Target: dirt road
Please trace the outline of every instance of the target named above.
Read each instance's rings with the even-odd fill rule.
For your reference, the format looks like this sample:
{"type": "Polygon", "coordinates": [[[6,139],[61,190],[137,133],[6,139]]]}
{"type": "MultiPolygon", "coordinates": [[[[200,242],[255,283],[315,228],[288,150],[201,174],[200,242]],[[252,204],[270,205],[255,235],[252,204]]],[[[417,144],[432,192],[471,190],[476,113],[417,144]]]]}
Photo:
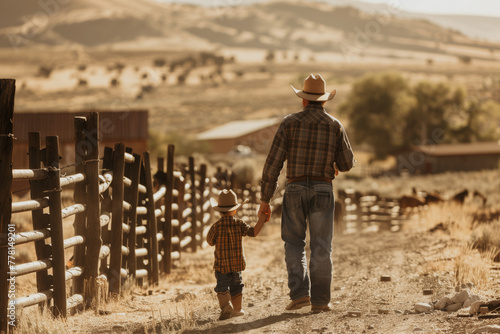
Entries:
{"type": "Polygon", "coordinates": [[[412,311],[415,303],[435,301],[444,296],[455,293],[454,271],[433,272],[429,271],[429,261],[453,261],[442,251],[454,241],[442,241],[433,234],[406,229],[396,233],[387,232],[340,236],[334,238],[334,277],[332,287],[333,312],[314,314],[307,308],[295,311],[283,310],[289,301],[283,247],[279,234],[279,225],[267,225],[262,237],[244,239],[244,245],[248,265],[243,277],[245,282],[243,306],[246,312],[245,316],[222,321],[217,321],[219,310],[214,289],[215,279],[212,273],[213,247],[194,253],[183,254],[182,265],[151,291],[138,289],[118,300],[103,306],[104,315],[95,315],[89,311],[69,318],[68,323],[76,332],[103,333],[310,333],[472,333],[476,328],[486,325],[500,323],[498,319],[480,320],[476,317],[459,317],[457,312],[453,313],[438,311],[428,314],[418,314],[412,311]],[[433,295],[424,295],[423,290],[433,290],[433,295]],[[360,316],[349,316],[352,311],[360,311],[360,316]],[[390,276],[390,281],[381,281],[381,276],[390,276]]]}

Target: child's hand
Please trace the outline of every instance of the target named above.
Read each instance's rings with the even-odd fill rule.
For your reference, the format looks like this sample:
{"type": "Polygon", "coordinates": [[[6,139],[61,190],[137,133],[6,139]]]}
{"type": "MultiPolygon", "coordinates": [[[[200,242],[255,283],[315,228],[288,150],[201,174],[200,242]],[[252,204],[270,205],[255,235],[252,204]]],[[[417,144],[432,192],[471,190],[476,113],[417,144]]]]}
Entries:
{"type": "Polygon", "coordinates": [[[258,221],[259,221],[263,220],[263,224],[264,223],[268,222],[270,218],[268,213],[259,213],[258,216],[258,221]]]}
{"type": "Polygon", "coordinates": [[[269,221],[271,213],[271,209],[269,203],[263,202],[261,202],[258,213],[259,219],[260,221],[261,216],[267,217],[266,218],[265,222],[269,221]]]}

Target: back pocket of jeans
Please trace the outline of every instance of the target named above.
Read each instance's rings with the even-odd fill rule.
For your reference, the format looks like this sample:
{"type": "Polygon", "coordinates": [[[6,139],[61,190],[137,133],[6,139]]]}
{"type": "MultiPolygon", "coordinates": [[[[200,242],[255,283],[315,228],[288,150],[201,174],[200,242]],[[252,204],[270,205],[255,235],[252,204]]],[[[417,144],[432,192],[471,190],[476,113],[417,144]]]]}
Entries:
{"type": "Polygon", "coordinates": [[[301,192],[299,191],[286,191],[284,195],[284,202],[287,208],[292,209],[296,209],[300,207],[301,203],[301,192]]]}
{"type": "Polygon", "coordinates": [[[324,211],[328,209],[332,204],[332,197],[333,195],[331,191],[316,191],[315,194],[315,204],[314,204],[316,211],[324,211]]]}

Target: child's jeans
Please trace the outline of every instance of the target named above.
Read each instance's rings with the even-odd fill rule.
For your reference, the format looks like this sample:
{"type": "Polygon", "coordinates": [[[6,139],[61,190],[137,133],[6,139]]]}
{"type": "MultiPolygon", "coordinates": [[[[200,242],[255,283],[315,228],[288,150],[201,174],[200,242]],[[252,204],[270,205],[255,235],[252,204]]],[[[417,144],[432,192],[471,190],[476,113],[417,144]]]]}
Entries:
{"type": "Polygon", "coordinates": [[[215,276],[217,280],[217,284],[214,290],[215,292],[219,293],[219,292],[223,293],[229,290],[231,296],[235,296],[241,293],[243,289],[244,285],[242,282],[241,272],[233,272],[225,274],[215,270],[215,276]]]}

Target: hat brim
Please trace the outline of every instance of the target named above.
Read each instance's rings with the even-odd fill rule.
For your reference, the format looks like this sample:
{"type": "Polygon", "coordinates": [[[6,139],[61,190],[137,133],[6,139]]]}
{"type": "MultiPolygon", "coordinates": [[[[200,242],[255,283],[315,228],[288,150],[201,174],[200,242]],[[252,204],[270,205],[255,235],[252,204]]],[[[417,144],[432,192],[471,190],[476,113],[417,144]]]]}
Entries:
{"type": "Polygon", "coordinates": [[[245,199],[242,203],[237,204],[233,206],[227,207],[226,206],[222,207],[218,206],[218,203],[216,199],[212,198],[210,198],[210,202],[213,209],[220,212],[228,212],[236,210],[241,206],[249,201],[249,199],[245,199]]]}
{"type": "Polygon", "coordinates": [[[292,86],[291,86],[296,95],[301,98],[304,99],[311,101],[328,101],[334,98],[336,94],[336,90],[334,90],[330,93],[326,93],[321,95],[317,94],[313,94],[307,93],[302,90],[297,89],[292,86]]]}

